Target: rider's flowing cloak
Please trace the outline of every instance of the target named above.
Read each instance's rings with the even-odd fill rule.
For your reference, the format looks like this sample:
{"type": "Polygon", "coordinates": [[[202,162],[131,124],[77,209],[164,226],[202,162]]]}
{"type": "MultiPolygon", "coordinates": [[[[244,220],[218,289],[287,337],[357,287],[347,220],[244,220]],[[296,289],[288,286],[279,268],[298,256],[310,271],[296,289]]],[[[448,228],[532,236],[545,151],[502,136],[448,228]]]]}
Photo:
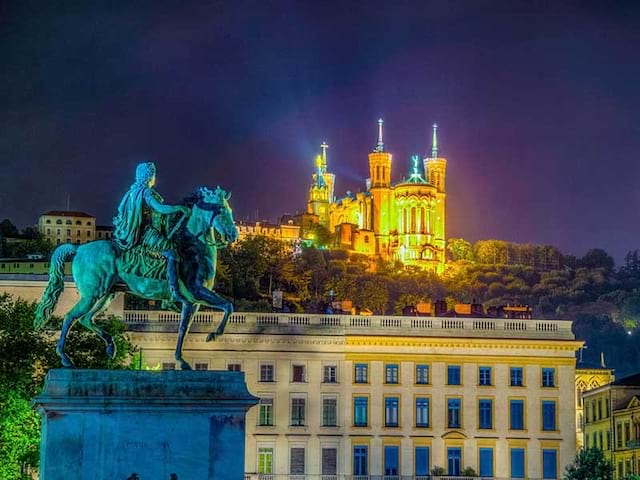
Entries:
{"type": "Polygon", "coordinates": [[[142,221],[142,213],[145,195],[148,188],[144,185],[134,184],[125,194],[118,208],[118,215],[113,219],[114,225],[114,229],[113,240],[120,249],[124,250],[128,250],[137,245],[142,221]]]}

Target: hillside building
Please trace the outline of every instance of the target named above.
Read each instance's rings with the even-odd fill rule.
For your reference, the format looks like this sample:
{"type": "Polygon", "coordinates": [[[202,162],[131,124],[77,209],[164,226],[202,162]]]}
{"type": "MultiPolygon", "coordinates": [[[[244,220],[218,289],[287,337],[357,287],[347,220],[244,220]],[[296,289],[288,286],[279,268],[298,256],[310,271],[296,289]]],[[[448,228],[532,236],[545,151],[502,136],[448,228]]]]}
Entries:
{"type": "Polygon", "coordinates": [[[84,212],[76,211],[50,211],[41,215],[38,222],[38,228],[42,235],[54,245],[65,243],[83,244],[92,241],[96,239],[96,234],[95,217],[84,212]]]}

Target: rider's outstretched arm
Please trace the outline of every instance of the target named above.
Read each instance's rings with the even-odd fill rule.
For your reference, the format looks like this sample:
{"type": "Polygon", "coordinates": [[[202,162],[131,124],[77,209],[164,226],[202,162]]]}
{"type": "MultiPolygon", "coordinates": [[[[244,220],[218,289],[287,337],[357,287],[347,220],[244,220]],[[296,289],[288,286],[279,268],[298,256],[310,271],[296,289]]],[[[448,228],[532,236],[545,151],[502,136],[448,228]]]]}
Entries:
{"type": "Polygon", "coordinates": [[[144,197],[148,205],[155,211],[161,214],[165,215],[180,212],[186,213],[189,212],[189,208],[181,205],[177,206],[166,205],[162,203],[154,197],[150,190],[147,190],[144,197]]]}

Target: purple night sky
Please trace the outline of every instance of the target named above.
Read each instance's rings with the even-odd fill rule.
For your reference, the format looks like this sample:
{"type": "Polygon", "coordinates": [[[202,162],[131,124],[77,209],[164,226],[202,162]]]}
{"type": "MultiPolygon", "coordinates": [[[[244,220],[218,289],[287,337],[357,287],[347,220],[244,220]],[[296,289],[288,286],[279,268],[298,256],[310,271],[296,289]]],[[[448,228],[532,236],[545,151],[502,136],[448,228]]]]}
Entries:
{"type": "Polygon", "coordinates": [[[154,160],[159,169],[157,190],[173,203],[199,185],[222,186],[232,191],[236,219],[275,218],[304,208],[316,154],[322,141],[329,143],[329,169],[337,175],[337,194],[361,189],[368,174],[367,154],[375,145],[377,117],[385,119],[385,144],[394,155],[394,179],[399,180],[410,169],[410,156],[430,151],[430,125],[437,120],[441,153],[448,158],[447,236],[553,244],[567,253],[582,255],[589,247],[603,247],[619,262],[628,250],[640,247],[640,2],[572,1],[316,1],[120,2],[29,2],[24,0],[0,4],[1,39],[0,44],[0,218],[10,217],[20,226],[34,223],[44,210],[65,208],[70,194],[71,208],[97,214],[98,223],[109,223],[120,198],[133,179],[136,162],[154,160]]]}

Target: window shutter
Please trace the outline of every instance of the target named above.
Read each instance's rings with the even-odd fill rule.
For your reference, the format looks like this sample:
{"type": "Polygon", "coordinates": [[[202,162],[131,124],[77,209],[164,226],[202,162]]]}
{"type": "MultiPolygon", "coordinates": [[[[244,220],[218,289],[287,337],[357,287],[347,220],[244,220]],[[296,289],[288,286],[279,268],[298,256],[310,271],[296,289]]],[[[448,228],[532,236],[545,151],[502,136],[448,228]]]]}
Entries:
{"type": "Polygon", "coordinates": [[[322,475],[337,475],[337,448],[322,448],[322,475]]]}
{"type": "Polygon", "coordinates": [[[290,474],[295,475],[303,475],[305,472],[305,448],[290,448],[291,455],[290,460],[290,474]]]}

